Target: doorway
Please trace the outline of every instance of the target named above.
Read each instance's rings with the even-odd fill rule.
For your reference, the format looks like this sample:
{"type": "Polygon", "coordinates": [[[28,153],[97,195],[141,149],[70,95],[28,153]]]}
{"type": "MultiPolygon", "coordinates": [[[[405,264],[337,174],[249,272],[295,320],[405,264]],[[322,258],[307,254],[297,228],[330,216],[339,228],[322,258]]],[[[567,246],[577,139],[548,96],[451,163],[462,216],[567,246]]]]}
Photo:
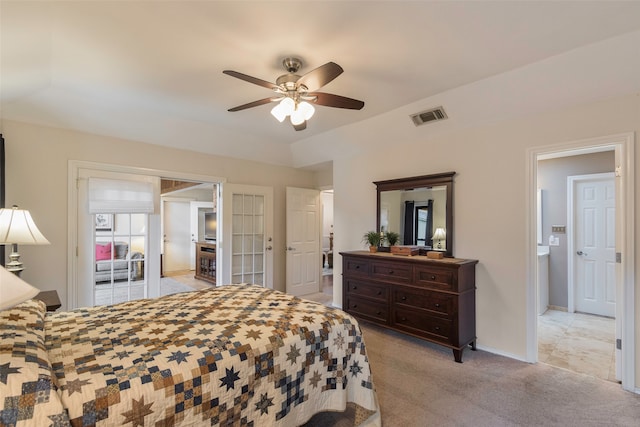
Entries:
{"type": "MultiPolygon", "coordinates": [[[[162,233],[161,229],[160,208],[161,179],[198,183],[222,184],[227,180],[221,177],[126,166],[83,161],[69,160],[68,190],[68,217],[69,243],[67,251],[67,269],[69,281],[67,287],[67,305],[71,309],[90,304],[86,302],[88,296],[83,294],[84,286],[87,281],[80,270],[88,265],[91,269],[92,262],[82,258],[88,257],[92,260],[94,251],[85,249],[93,246],[92,240],[88,246],[78,230],[92,226],[88,221],[93,218],[84,214],[80,188],[83,184],[82,171],[86,170],[91,172],[90,176],[103,177],[113,177],[119,174],[130,176],[144,177],[148,180],[154,182],[154,191],[158,193],[154,198],[158,205],[155,214],[149,215],[149,222],[146,228],[149,239],[148,246],[145,247],[144,261],[145,275],[148,285],[148,297],[157,297],[161,293],[160,274],[162,269],[161,262],[162,233]]],[[[116,227],[121,222],[116,218],[115,223],[116,227]]]]}
{"type": "MultiPolygon", "coordinates": [[[[537,254],[536,199],[538,187],[548,185],[553,179],[545,181],[545,170],[542,161],[565,158],[576,160],[580,156],[600,153],[613,152],[613,167],[609,169],[616,171],[616,203],[615,240],[616,252],[619,256],[619,261],[616,265],[616,292],[615,345],[614,353],[617,358],[615,377],[620,378],[624,389],[633,391],[635,380],[635,348],[633,286],[634,268],[633,264],[634,248],[626,230],[633,229],[633,148],[633,133],[580,141],[557,146],[528,149],[529,163],[529,182],[527,190],[528,216],[528,262],[530,274],[528,280],[527,329],[527,359],[532,362],[543,361],[539,354],[539,339],[545,332],[540,326],[537,303],[538,285],[540,279],[537,267],[537,254]],[[620,342],[627,343],[620,349],[620,342]]],[[[566,243],[570,236],[565,232],[570,230],[566,213],[563,217],[542,221],[543,245],[550,243],[550,270],[554,270],[551,260],[570,256],[566,243]]],[[[559,312],[568,313],[568,293],[564,302],[558,299],[557,288],[550,285],[549,308],[553,309],[560,308],[559,312]]],[[[542,205],[546,205],[551,209],[557,208],[559,203],[551,203],[543,197],[542,205]]],[[[558,181],[566,188],[566,178],[558,181]]],[[[567,197],[564,196],[562,205],[567,206],[567,197]]],[[[542,188],[542,194],[548,193],[542,188]]]]}
{"type": "Polygon", "coordinates": [[[178,276],[192,273],[195,269],[195,242],[204,239],[204,216],[198,215],[193,213],[194,206],[205,206],[214,211],[217,204],[217,183],[178,180],[162,178],[161,183],[161,197],[162,201],[161,210],[162,236],[162,276],[178,276]]]}

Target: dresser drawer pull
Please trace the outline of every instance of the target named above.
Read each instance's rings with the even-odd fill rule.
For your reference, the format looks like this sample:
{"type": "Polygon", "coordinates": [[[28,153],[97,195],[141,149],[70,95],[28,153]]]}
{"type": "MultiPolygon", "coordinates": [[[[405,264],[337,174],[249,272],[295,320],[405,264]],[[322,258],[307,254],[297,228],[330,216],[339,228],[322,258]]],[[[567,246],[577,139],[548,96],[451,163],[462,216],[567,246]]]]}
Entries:
{"type": "Polygon", "coordinates": [[[376,311],[378,312],[375,314],[380,315],[383,313],[381,311],[376,311]]]}
{"type": "Polygon", "coordinates": [[[435,280],[436,278],[435,274],[434,276],[433,274],[430,278],[431,280],[435,280]]]}
{"type": "Polygon", "coordinates": [[[378,291],[377,295],[382,295],[382,291],[378,291]]]}
{"type": "Polygon", "coordinates": [[[407,320],[406,317],[402,317],[401,319],[402,321],[406,321],[407,320]]]}
{"type": "Polygon", "coordinates": [[[359,269],[360,267],[361,266],[357,265],[356,264],[355,269],[359,269]]]}
{"type": "Polygon", "coordinates": [[[354,290],[358,289],[357,286],[353,286],[352,289],[354,290]]]}
{"type": "Polygon", "coordinates": [[[440,304],[438,303],[436,303],[435,306],[436,308],[440,308],[440,304]]]}
{"type": "Polygon", "coordinates": [[[390,270],[388,274],[392,275],[393,273],[394,275],[394,270],[390,270]]]}
{"type": "Polygon", "coordinates": [[[407,297],[406,296],[402,296],[401,299],[401,300],[406,301],[407,299],[407,297]]]}
{"type": "Polygon", "coordinates": [[[359,306],[357,304],[353,304],[352,307],[352,308],[356,308],[359,306]]]}
{"type": "Polygon", "coordinates": [[[434,329],[437,331],[440,331],[440,327],[438,326],[437,325],[434,329]]]}

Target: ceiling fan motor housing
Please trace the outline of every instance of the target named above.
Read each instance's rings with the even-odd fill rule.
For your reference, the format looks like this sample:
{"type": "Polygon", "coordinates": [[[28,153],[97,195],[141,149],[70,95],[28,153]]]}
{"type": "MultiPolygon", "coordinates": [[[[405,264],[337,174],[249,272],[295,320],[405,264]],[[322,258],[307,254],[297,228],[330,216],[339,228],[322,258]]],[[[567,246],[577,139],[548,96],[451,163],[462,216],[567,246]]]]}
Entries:
{"type": "Polygon", "coordinates": [[[298,58],[292,57],[288,57],[290,58],[285,58],[283,61],[283,65],[286,70],[290,73],[295,73],[300,69],[302,65],[302,61],[298,58]]]}
{"type": "Polygon", "coordinates": [[[276,85],[282,88],[287,91],[292,91],[296,90],[296,83],[301,76],[294,74],[285,74],[278,77],[276,81],[276,85]]]}

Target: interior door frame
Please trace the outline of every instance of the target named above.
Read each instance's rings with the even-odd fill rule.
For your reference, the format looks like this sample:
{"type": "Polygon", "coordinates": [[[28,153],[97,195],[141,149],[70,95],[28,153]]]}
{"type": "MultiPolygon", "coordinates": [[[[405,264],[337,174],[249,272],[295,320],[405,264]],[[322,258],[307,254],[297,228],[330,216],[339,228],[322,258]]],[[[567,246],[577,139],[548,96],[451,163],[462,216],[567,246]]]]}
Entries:
{"type": "Polygon", "coordinates": [[[616,252],[621,254],[617,291],[617,300],[621,301],[620,308],[620,321],[621,329],[617,338],[622,339],[621,360],[621,374],[622,388],[635,393],[635,370],[636,366],[635,353],[635,283],[634,210],[635,191],[634,176],[634,165],[635,157],[634,150],[635,136],[633,132],[619,134],[544,146],[534,147],[526,149],[526,164],[527,182],[525,190],[526,204],[526,237],[525,241],[526,269],[526,361],[533,363],[538,362],[537,309],[537,254],[535,249],[537,240],[536,220],[537,178],[537,161],[542,156],[554,157],[568,156],[615,149],[616,195],[616,252]]]}
{"type": "Polygon", "coordinates": [[[611,172],[600,173],[570,176],[567,179],[567,228],[566,232],[567,240],[567,280],[568,302],[567,312],[571,313],[575,313],[576,300],[575,302],[576,294],[575,264],[574,260],[576,231],[574,222],[575,220],[575,193],[574,188],[576,183],[599,179],[604,179],[613,178],[615,186],[615,174],[611,172]]]}
{"type": "MultiPolygon", "coordinates": [[[[67,188],[67,213],[68,217],[67,228],[67,239],[68,243],[67,252],[67,307],[74,307],[78,285],[77,267],[78,269],[77,254],[78,240],[77,229],[78,217],[77,213],[78,193],[77,182],[80,170],[84,169],[140,175],[148,175],[168,179],[195,181],[206,183],[226,183],[226,178],[214,176],[164,170],[119,165],[89,161],[69,160],[68,165],[67,188]]],[[[149,272],[149,280],[155,280],[151,278],[156,272],[149,272]]],[[[157,246],[158,260],[160,256],[160,245],[157,246]]],[[[160,271],[158,271],[156,280],[160,280],[160,271]]]]}

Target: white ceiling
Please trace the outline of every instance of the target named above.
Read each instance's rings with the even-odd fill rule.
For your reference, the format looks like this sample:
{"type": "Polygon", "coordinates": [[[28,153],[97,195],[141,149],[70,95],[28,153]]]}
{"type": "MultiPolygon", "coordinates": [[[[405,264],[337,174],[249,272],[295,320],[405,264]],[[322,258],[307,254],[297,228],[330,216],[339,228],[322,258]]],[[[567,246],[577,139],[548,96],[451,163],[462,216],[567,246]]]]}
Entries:
{"type": "Polygon", "coordinates": [[[640,1],[501,1],[376,1],[0,1],[1,29],[0,97],[2,118],[70,129],[209,153],[285,164],[290,163],[289,148],[295,142],[376,116],[454,88],[511,70],[581,47],[640,29],[640,1]],[[269,90],[222,74],[226,68],[272,82],[284,72],[280,61],[287,56],[298,56],[305,62],[299,75],[330,61],[340,64],[346,71],[321,91],[363,100],[366,106],[360,112],[318,106],[305,131],[295,132],[287,122],[279,123],[269,114],[270,104],[234,113],[226,109],[272,95],[269,90]]]}

